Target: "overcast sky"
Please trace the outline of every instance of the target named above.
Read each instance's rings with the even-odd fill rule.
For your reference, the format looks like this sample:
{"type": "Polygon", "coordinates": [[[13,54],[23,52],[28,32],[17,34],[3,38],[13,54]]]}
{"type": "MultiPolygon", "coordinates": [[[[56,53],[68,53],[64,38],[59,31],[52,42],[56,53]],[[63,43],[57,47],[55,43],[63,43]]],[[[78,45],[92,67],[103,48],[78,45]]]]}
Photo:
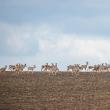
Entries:
{"type": "Polygon", "coordinates": [[[89,61],[89,64],[101,63],[105,62],[110,63],[110,49],[109,51],[110,45],[110,0],[0,0],[0,65],[2,66],[6,64],[25,63],[29,65],[36,64],[39,70],[42,64],[54,62],[58,62],[59,67],[65,70],[67,65],[77,63],[85,64],[86,61],[89,61]]]}

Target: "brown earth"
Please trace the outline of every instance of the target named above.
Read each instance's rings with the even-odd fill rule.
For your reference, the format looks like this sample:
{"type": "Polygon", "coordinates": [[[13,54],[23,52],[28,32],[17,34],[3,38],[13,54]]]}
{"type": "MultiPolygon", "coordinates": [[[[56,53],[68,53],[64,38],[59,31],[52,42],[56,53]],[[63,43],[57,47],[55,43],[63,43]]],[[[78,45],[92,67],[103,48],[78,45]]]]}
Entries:
{"type": "Polygon", "coordinates": [[[81,73],[77,76],[73,75],[73,76],[69,73],[64,72],[60,72],[58,75],[54,76],[50,76],[46,73],[37,72],[32,74],[33,73],[29,73],[25,72],[21,74],[18,75],[14,73],[10,72],[5,72],[7,73],[0,73],[0,110],[110,110],[110,73],[81,73]]]}

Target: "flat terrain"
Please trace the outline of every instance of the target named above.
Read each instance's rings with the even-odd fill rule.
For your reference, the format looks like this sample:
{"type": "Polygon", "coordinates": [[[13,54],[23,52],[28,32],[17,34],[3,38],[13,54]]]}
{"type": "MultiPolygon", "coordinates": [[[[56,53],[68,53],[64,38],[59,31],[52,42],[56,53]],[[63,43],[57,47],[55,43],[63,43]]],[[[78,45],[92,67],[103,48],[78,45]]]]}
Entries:
{"type": "Polygon", "coordinates": [[[14,73],[10,72],[5,72],[7,73],[0,73],[0,110],[110,110],[110,73],[81,73],[78,75],[71,75],[71,73],[61,72],[57,75],[55,76],[51,75],[50,77],[47,73],[42,73],[38,72],[34,73],[29,73],[25,72],[21,74],[18,75],[14,73]]]}

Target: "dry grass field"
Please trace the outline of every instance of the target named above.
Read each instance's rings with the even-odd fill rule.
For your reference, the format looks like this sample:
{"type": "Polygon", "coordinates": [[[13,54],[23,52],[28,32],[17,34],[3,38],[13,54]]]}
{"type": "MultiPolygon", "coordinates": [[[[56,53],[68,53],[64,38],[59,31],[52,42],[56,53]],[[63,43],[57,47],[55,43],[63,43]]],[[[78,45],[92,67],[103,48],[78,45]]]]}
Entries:
{"type": "Polygon", "coordinates": [[[18,75],[14,73],[10,72],[5,72],[7,73],[0,73],[0,110],[110,110],[110,73],[81,73],[77,76],[73,75],[73,76],[69,73],[64,72],[60,72],[58,75],[54,76],[50,76],[46,73],[37,72],[33,73],[34,74],[25,72],[21,74],[18,75]]]}

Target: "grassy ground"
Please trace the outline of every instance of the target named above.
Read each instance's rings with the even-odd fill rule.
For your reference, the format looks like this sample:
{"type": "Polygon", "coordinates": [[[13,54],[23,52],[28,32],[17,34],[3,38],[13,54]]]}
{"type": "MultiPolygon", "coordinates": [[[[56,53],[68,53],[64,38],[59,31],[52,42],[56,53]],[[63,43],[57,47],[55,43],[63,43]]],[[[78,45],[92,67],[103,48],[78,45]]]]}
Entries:
{"type": "Polygon", "coordinates": [[[110,73],[81,73],[78,75],[73,75],[73,77],[70,73],[62,72],[55,76],[50,76],[46,73],[38,73],[40,72],[34,73],[28,73],[26,72],[18,75],[14,73],[8,72],[4,73],[0,73],[0,110],[110,110],[110,73]]]}

